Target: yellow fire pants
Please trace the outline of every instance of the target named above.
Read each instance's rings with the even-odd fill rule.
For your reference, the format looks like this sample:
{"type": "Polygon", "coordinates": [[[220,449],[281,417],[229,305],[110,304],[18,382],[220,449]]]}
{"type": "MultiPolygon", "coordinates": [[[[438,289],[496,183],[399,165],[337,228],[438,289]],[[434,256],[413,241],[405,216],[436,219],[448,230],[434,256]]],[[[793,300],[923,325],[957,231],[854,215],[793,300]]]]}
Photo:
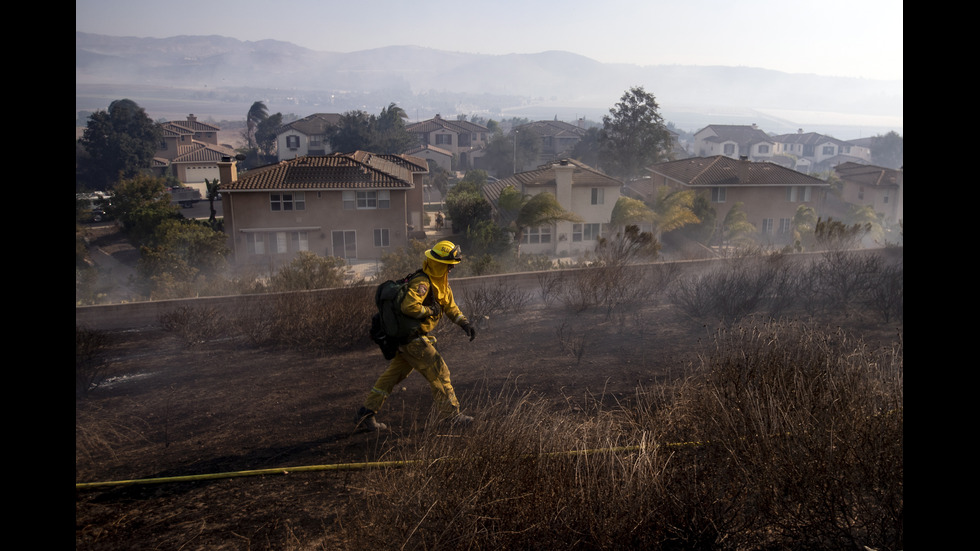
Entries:
{"type": "Polygon", "coordinates": [[[424,336],[413,340],[406,344],[399,346],[397,354],[391,361],[388,368],[378,377],[363,406],[377,413],[396,385],[403,381],[413,370],[418,371],[428,381],[435,404],[443,416],[448,417],[458,413],[459,405],[451,381],[448,367],[434,346],[436,339],[432,336],[424,336]]]}

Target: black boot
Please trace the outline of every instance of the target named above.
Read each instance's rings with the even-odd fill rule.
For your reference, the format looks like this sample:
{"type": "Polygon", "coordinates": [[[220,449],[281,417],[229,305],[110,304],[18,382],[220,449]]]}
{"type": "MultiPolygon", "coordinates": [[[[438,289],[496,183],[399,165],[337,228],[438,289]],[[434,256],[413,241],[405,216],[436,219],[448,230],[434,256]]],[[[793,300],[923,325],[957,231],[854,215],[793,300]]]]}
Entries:
{"type": "Polygon", "coordinates": [[[355,416],[355,423],[357,424],[357,428],[364,430],[377,431],[382,431],[387,430],[387,426],[385,424],[378,422],[375,418],[375,412],[370,410],[363,406],[361,406],[355,416]]]}

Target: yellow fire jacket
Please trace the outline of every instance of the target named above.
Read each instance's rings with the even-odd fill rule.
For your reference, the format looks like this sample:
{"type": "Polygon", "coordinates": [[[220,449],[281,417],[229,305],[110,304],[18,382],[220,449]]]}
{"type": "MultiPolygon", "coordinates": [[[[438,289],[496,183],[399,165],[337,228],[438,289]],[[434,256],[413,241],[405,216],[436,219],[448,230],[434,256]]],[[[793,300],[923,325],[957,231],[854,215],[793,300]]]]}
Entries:
{"type": "Polygon", "coordinates": [[[469,322],[462,313],[455,302],[451,288],[446,284],[445,292],[439,301],[442,311],[436,315],[432,316],[433,308],[426,304],[432,304],[436,298],[431,286],[430,278],[421,272],[410,280],[407,291],[401,305],[402,312],[408,316],[422,320],[421,333],[426,334],[434,330],[443,315],[456,324],[461,326],[469,322]]]}

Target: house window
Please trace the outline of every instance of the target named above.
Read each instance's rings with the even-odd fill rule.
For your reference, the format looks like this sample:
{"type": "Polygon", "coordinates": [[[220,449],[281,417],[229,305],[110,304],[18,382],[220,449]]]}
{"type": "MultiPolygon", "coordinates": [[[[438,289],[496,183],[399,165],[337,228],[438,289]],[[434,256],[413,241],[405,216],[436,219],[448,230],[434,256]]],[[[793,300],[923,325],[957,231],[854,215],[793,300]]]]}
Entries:
{"type": "Polygon", "coordinates": [[[310,138],[310,147],[313,148],[319,148],[321,145],[322,141],[322,137],[318,135],[311,135],[310,138]]]}
{"type": "Polygon", "coordinates": [[[374,229],[374,243],[376,247],[386,247],[390,246],[389,235],[389,229],[374,229]]]}
{"type": "Polygon", "coordinates": [[[596,223],[589,224],[573,224],[572,238],[573,242],[589,241],[598,239],[600,232],[600,224],[596,223]]]}
{"type": "Polygon", "coordinates": [[[246,233],[246,250],[248,254],[260,255],[265,254],[265,234],[261,233],[246,233]]]}
{"type": "Polygon", "coordinates": [[[356,235],[354,230],[341,230],[332,232],[332,243],[334,252],[334,256],[347,259],[356,258],[356,235]]]}
{"type": "Polygon", "coordinates": [[[780,218],[779,221],[779,230],[778,230],[780,234],[788,234],[791,230],[791,219],[787,218],[780,218]]]}
{"type": "Polygon", "coordinates": [[[829,145],[823,147],[823,155],[827,156],[831,156],[835,154],[835,146],[831,146],[829,145]]]}
{"type": "Polygon", "coordinates": [[[300,144],[299,136],[294,135],[290,135],[286,137],[286,142],[287,148],[292,149],[298,149],[300,144]]]}
{"type": "Polygon", "coordinates": [[[287,232],[273,232],[269,234],[269,252],[272,254],[284,254],[288,252],[287,242],[288,244],[287,236],[287,232]]]}
{"type": "Polygon", "coordinates": [[[810,186],[789,186],[787,189],[787,201],[792,202],[805,202],[810,201],[811,190],[810,186]]]}
{"type": "Polygon", "coordinates": [[[309,251],[309,245],[308,232],[304,231],[298,231],[294,232],[291,232],[292,247],[294,251],[309,251]]]}
{"type": "Polygon", "coordinates": [[[390,192],[387,190],[382,190],[378,191],[356,191],[356,209],[386,209],[390,207],[390,192]]]}
{"type": "Polygon", "coordinates": [[[542,227],[526,228],[522,241],[523,244],[533,244],[552,243],[552,230],[551,226],[540,226],[542,227]]]}
{"type": "Polygon", "coordinates": [[[760,154],[768,154],[769,152],[769,146],[767,145],[760,145],[758,149],[760,154]]]}
{"type": "Polygon", "coordinates": [[[436,141],[435,142],[436,145],[452,145],[452,134],[436,134],[435,137],[436,141]]]}
{"type": "Polygon", "coordinates": [[[727,156],[731,156],[735,154],[735,145],[733,144],[725,144],[724,147],[724,154],[727,156]]]}
{"type": "Polygon", "coordinates": [[[270,193],[270,205],[272,211],[295,211],[305,210],[305,192],[284,192],[282,193],[270,193]]]}
{"type": "Polygon", "coordinates": [[[343,191],[342,195],[343,203],[343,210],[354,210],[356,207],[356,195],[354,191],[343,191]]]}
{"type": "Polygon", "coordinates": [[[889,196],[888,191],[884,191],[882,199],[883,199],[883,203],[886,204],[889,202],[889,196]]]}
{"type": "Polygon", "coordinates": [[[600,205],[604,204],[604,188],[591,188],[591,205],[600,205]]]}
{"type": "Polygon", "coordinates": [[[858,198],[859,200],[863,200],[864,198],[864,188],[865,187],[861,186],[858,191],[858,198]]]}
{"type": "Polygon", "coordinates": [[[771,235],[773,232],[773,218],[766,218],[762,220],[762,233],[765,235],[771,235]]]}
{"type": "Polygon", "coordinates": [[[722,203],[726,202],[727,188],[721,187],[712,187],[711,190],[711,202],[716,203],[722,203]]]}

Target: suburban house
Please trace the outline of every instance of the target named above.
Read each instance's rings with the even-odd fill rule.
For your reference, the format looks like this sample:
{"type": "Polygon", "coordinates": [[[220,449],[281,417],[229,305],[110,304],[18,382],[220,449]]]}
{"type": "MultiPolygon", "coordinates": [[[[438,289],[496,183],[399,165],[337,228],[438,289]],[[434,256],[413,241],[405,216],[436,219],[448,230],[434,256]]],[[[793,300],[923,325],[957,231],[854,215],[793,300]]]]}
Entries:
{"type": "Polygon", "coordinates": [[[786,244],[792,241],[792,221],[800,205],[812,207],[819,215],[825,203],[830,184],[822,180],[770,162],[755,162],[744,159],[732,159],[722,154],[710,157],[697,157],[661,163],[648,168],[652,177],[631,182],[625,193],[652,205],[663,188],[668,192],[692,189],[703,193],[715,210],[717,231],[734,204],[741,203],[741,209],[758,231],[761,243],[786,244]]]}
{"type": "Polygon", "coordinates": [[[448,150],[438,147],[425,144],[410,149],[404,152],[404,154],[422,158],[432,162],[437,166],[448,172],[453,171],[452,164],[453,154],[448,150]]]}
{"type": "Polygon", "coordinates": [[[310,155],[325,155],[333,152],[327,137],[329,128],[339,123],[342,115],[333,113],[316,113],[282,125],[277,131],[277,152],[279,161],[310,155]]]}
{"type": "Polygon", "coordinates": [[[870,165],[851,162],[847,162],[836,166],[834,170],[842,183],[841,200],[860,206],[870,205],[876,213],[882,214],[886,223],[894,225],[903,219],[903,170],[897,170],[870,165]]]}
{"type": "Polygon", "coordinates": [[[543,120],[521,125],[513,129],[514,133],[529,133],[537,137],[539,141],[539,152],[536,164],[541,164],[562,158],[568,158],[574,148],[587,132],[584,128],[566,122],[555,120],[551,121],[543,120]]]}
{"type": "Polygon", "coordinates": [[[272,270],[292,260],[299,251],[310,251],[321,256],[335,256],[349,260],[380,260],[383,254],[406,247],[410,238],[422,237],[422,179],[428,171],[424,159],[402,155],[377,155],[359,150],[353,153],[298,157],[238,174],[233,161],[227,157],[222,163],[221,183],[224,223],[234,262],[239,265],[253,265],[272,270]]]}
{"type": "Polygon", "coordinates": [[[866,164],[871,162],[870,148],[821,134],[810,132],[804,133],[801,128],[797,133],[780,135],[771,137],[776,142],[775,153],[796,162],[789,168],[806,173],[815,173],[828,171],[838,164],[849,162],[861,163],[866,164]]]}
{"type": "Polygon", "coordinates": [[[205,180],[214,180],[219,178],[218,162],[224,157],[235,155],[234,149],[217,144],[219,127],[198,121],[194,114],[189,114],[186,121],[174,121],[161,124],[162,140],[153,160],[152,166],[160,176],[172,176],[187,186],[195,188],[205,196],[207,191],[205,180]]]}
{"type": "Polygon", "coordinates": [[[701,157],[707,157],[722,155],[736,160],[744,157],[752,161],[772,160],[775,153],[775,141],[763,131],[754,125],[710,125],[700,130],[695,133],[694,155],[701,157]]]}
{"type": "Polygon", "coordinates": [[[489,142],[492,133],[487,127],[471,122],[463,120],[450,120],[442,119],[438,114],[432,119],[412,124],[406,127],[407,132],[416,136],[420,144],[433,146],[449,152],[455,157],[456,163],[452,170],[466,170],[474,166],[473,159],[480,156],[489,142]]]}
{"type": "Polygon", "coordinates": [[[517,173],[507,178],[488,183],[483,188],[484,197],[494,206],[499,222],[501,214],[498,208],[498,201],[501,191],[512,186],[523,195],[534,195],[547,192],[555,195],[560,205],[566,210],[575,213],[583,220],[579,223],[561,222],[556,224],[526,229],[520,246],[522,252],[563,257],[576,256],[594,251],[597,239],[610,231],[609,226],[613,209],[620,196],[623,183],[573,159],[561,159],[544,165],[535,170],[517,173]]]}

